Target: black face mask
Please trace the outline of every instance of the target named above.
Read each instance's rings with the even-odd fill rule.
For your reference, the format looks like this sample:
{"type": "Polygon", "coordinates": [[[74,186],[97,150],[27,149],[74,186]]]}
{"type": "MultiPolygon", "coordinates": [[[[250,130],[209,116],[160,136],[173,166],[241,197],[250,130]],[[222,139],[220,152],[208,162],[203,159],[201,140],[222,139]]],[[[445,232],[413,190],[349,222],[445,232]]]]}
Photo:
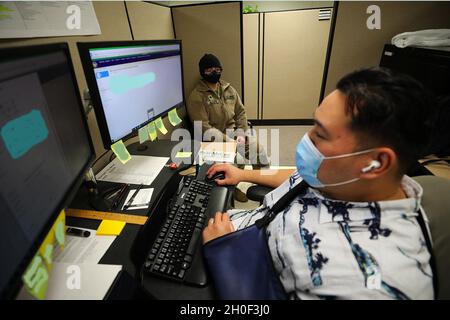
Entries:
{"type": "Polygon", "coordinates": [[[206,75],[208,74],[203,74],[203,78],[208,82],[212,83],[216,84],[215,83],[219,82],[221,75],[221,73],[211,72],[213,73],[206,75]]]}

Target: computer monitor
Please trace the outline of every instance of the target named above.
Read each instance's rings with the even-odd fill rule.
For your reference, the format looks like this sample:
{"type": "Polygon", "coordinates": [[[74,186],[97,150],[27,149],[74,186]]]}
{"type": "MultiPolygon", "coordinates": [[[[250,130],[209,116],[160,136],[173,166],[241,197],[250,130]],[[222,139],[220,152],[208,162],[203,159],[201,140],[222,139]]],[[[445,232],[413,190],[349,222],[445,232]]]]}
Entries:
{"type": "Polygon", "coordinates": [[[2,299],[14,298],[21,286],[21,276],[35,254],[62,209],[69,204],[94,158],[94,152],[67,44],[51,44],[49,45],[4,49],[0,49],[0,218],[0,295],[2,299]]]}
{"type": "Polygon", "coordinates": [[[184,106],[181,40],[166,40],[162,41],[131,41],[107,42],[77,43],[91,97],[105,148],[109,149],[111,145],[119,140],[129,138],[141,128],[159,116],[164,116],[170,109],[184,106]]]}
{"type": "Polygon", "coordinates": [[[438,97],[450,96],[450,50],[444,52],[443,48],[420,48],[412,47],[400,48],[389,44],[384,47],[380,62],[380,66],[385,67],[410,76],[421,82],[427,89],[438,97]]]}

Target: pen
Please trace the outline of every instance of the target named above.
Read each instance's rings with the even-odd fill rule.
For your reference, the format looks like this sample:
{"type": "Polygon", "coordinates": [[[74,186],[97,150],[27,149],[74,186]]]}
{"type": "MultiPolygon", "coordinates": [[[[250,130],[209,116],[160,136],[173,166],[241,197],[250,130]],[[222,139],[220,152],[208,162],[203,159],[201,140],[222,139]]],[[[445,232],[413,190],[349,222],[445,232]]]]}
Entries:
{"type": "Polygon", "coordinates": [[[143,184],[140,184],[138,188],[135,191],[132,196],[124,207],[123,209],[126,210],[130,207],[135,197],[141,188],[142,188],[143,184]]]}
{"type": "Polygon", "coordinates": [[[118,195],[115,199],[112,206],[112,209],[116,209],[120,201],[125,193],[128,189],[129,188],[129,184],[124,184],[121,189],[118,195]]]}
{"type": "Polygon", "coordinates": [[[90,236],[90,232],[86,230],[78,229],[79,228],[68,227],[66,230],[67,234],[69,234],[75,236],[84,237],[88,237],[90,236]]]}

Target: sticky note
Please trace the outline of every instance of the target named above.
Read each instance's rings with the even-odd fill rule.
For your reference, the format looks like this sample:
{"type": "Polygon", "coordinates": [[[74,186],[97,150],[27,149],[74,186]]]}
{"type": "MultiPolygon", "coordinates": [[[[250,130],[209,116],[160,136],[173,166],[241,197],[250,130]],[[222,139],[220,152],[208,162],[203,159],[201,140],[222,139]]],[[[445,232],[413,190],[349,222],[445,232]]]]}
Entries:
{"type": "Polygon", "coordinates": [[[149,139],[149,134],[147,128],[148,127],[143,127],[138,130],[139,141],[141,145],[143,143],[149,139]]]}
{"type": "Polygon", "coordinates": [[[170,123],[173,125],[171,126],[175,126],[182,122],[182,121],[179,117],[177,113],[177,111],[175,107],[174,109],[170,110],[168,114],[168,118],[170,123]]]}
{"type": "Polygon", "coordinates": [[[151,141],[155,141],[153,140],[157,139],[157,133],[155,123],[154,121],[147,125],[148,133],[151,140],[151,141]]]}
{"type": "Polygon", "coordinates": [[[44,262],[49,270],[51,270],[53,259],[53,253],[55,237],[54,229],[52,226],[52,228],[45,238],[38,251],[42,258],[43,258],[44,262]]]}
{"type": "Polygon", "coordinates": [[[103,220],[97,230],[96,234],[99,235],[119,235],[124,227],[126,223],[126,222],[121,221],[109,220],[103,220]]]}
{"type": "Polygon", "coordinates": [[[47,139],[49,133],[44,119],[41,112],[41,111],[34,109],[26,114],[9,121],[0,129],[0,134],[9,153],[13,159],[18,159],[24,155],[35,146],[47,139]]]}
{"type": "Polygon", "coordinates": [[[190,158],[192,154],[192,152],[183,152],[179,151],[175,156],[177,158],[190,158]]]}
{"type": "Polygon", "coordinates": [[[62,250],[64,249],[66,232],[65,233],[66,228],[65,221],[65,212],[66,211],[62,210],[59,215],[55,222],[54,226],[53,226],[55,237],[62,250]]]}
{"type": "Polygon", "coordinates": [[[131,158],[131,156],[128,151],[122,140],[120,140],[117,142],[110,146],[112,150],[120,161],[124,164],[128,162],[131,158]]]}
{"type": "Polygon", "coordinates": [[[41,256],[38,253],[33,259],[23,275],[22,280],[24,284],[27,291],[37,299],[42,300],[45,298],[45,294],[48,287],[49,274],[44,264],[41,256]]]}
{"type": "Polygon", "coordinates": [[[156,119],[155,122],[156,127],[162,134],[166,134],[168,132],[164,125],[163,121],[161,117],[160,117],[156,119]]]}

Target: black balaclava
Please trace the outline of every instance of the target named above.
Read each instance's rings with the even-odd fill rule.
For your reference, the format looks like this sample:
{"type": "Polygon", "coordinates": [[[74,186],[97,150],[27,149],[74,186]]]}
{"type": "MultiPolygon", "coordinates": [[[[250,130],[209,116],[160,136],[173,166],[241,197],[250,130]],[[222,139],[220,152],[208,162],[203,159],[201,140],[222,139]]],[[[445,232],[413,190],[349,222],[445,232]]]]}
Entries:
{"type": "Polygon", "coordinates": [[[222,68],[222,66],[219,60],[215,55],[211,54],[206,54],[200,59],[199,64],[199,68],[200,74],[204,80],[211,83],[215,83],[219,82],[221,75],[221,73],[214,72],[208,75],[204,74],[205,69],[213,67],[218,67],[222,68]]]}

